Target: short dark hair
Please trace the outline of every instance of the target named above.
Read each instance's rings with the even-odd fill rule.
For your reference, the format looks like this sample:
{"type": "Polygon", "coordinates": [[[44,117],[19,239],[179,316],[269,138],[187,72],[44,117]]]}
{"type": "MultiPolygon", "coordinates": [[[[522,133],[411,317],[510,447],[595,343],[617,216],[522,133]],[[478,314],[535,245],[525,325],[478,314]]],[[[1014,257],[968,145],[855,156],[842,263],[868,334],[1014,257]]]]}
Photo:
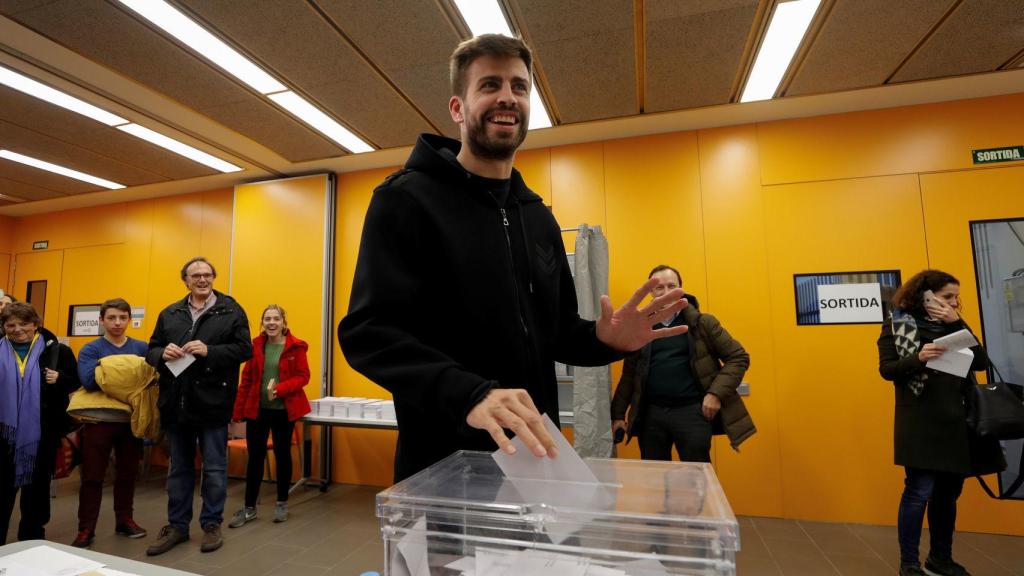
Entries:
{"type": "Polygon", "coordinates": [[[218,277],[217,276],[216,270],[212,263],[206,258],[202,256],[196,256],[187,261],[181,270],[180,276],[183,281],[187,281],[187,271],[190,266],[196,263],[205,263],[210,267],[214,278],[218,277]]]}
{"type": "Polygon", "coordinates": [[[19,302],[15,302],[5,306],[2,313],[0,313],[0,325],[5,324],[12,318],[26,322],[34,323],[38,327],[42,325],[42,320],[36,310],[31,304],[19,302]]]}
{"type": "Polygon", "coordinates": [[[959,280],[947,272],[935,269],[926,269],[914,275],[899,287],[892,298],[892,306],[896,309],[906,312],[924,312],[923,293],[928,290],[937,291],[949,284],[961,285],[959,280]]]}
{"type": "Polygon", "coordinates": [[[131,314],[131,308],[128,302],[122,298],[113,298],[115,299],[110,299],[102,303],[100,307],[100,318],[103,319],[107,311],[112,308],[126,313],[131,314]]]}
{"type": "Polygon", "coordinates": [[[520,38],[515,38],[497,34],[484,34],[459,43],[450,58],[450,83],[452,95],[459,96],[464,96],[466,92],[466,71],[473,61],[484,56],[492,56],[521,59],[532,74],[532,52],[528,45],[520,38]]]}
{"type": "Polygon", "coordinates": [[[682,285],[681,276],[679,272],[674,268],[670,266],[661,264],[652,269],[648,276],[648,279],[652,278],[655,274],[661,272],[665,270],[669,270],[673,272],[676,276],[678,282],[680,286],[682,285]]]}

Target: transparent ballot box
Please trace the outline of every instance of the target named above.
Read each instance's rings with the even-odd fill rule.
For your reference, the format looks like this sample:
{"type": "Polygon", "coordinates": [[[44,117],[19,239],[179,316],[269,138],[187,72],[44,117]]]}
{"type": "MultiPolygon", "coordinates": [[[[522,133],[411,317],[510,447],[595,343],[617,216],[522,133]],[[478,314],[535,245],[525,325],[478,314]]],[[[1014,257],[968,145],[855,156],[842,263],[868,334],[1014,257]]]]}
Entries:
{"type": "Polygon", "coordinates": [[[709,464],[611,459],[585,459],[598,483],[507,478],[488,452],[461,451],[377,495],[377,509],[385,545],[385,576],[528,576],[587,576],[734,575],[739,541],[739,525],[709,464]]]}

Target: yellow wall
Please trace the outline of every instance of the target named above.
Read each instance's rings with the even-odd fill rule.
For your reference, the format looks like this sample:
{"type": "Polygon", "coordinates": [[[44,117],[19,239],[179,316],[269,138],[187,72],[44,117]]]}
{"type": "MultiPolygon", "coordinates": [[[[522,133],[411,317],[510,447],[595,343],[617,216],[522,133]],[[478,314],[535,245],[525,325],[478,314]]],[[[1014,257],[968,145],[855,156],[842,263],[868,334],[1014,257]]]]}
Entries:
{"type": "MultiPolygon", "coordinates": [[[[335,324],[346,314],[348,307],[364,216],[369,204],[373,189],[394,169],[376,170],[338,175],[336,213],[335,290],[335,324]]],[[[391,485],[393,478],[393,461],[397,434],[392,431],[367,429],[335,428],[332,437],[334,447],[332,477],[334,481],[382,486],[391,485]]],[[[332,395],[388,399],[391,394],[356,372],[346,363],[339,347],[335,344],[332,395]]]]}
{"type": "Polygon", "coordinates": [[[310,399],[320,397],[323,330],[322,300],[324,276],[324,255],[325,221],[328,181],[326,176],[319,175],[243,185],[236,188],[233,249],[231,261],[231,292],[247,312],[253,337],[260,333],[260,314],[266,305],[276,303],[286,310],[289,327],[295,335],[309,344],[308,359],[312,376],[305,392],[310,399]]]}
{"type": "MultiPolygon", "coordinates": [[[[323,306],[325,218],[329,188],[328,175],[314,175],[241,185],[236,188],[234,199],[234,224],[225,226],[223,230],[233,230],[230,291],[247,312],[252,336],[256,337],[261,331],[261,314],[266,305],[276,303],[286,310],[289,328],[295,336],[307,342],[310,380],[304,391],[309,399],[320,398],[323,333],[323,306]]],[[[230,474],[244,476],[244,459],[233,453],[230,474]]],[[[315,458],[311,470],[318,472],[315,458]]],[[[320,444],[317,438],[312,441],[315,448],[320,444]]],[[[296,465],[293,472],[298,477],[300,471],[296,465]]],[[[228,288],[226,273],[223,288],[228,288]]]]}
{"type": "Polygon", "coordinates": [[[10,273],[11,255],[13,251],[13,245],[14,219],[0,215],[0,288],[6,292],[10,290],[9,282],[10,278],[9,273],[10,273]]]}
{"type": "MultiPolygon", "coordinates": [[[[970,150],[1015,144],[1024,127],[1024,94],[1000,97],[714,129],[525,151],[516,160],[526,179],[550,205],[564,228],[585,223],[604,226],[611,252],[610,295],[615,303],[623,303],[656,263],[672,264],[682,271],[684,288],[699,297],[702,310],[715,314],[751,354],[751,395],[745,399],[759,430],[737,453],[718,437],[712,454],[718,474],[736,513],[828,521],[893,524],[902,483],[902,470],[892,464],[892,385],[878,377],[875,342],[880,326],[795,326],[793,273],[900,268],[905,279],[927,265],[947,268],[961,279],[967,321],[979,328],[968,227],[969,219],[1023,217],[1024,166],[972,167],[970,150]]],[[[346,309],[362,220],[372,190],[391,170],[344,174],[339,182],[336,309],[339,320],[346,309]]],[[[394,434],[375,432],[344,432],[336,451],[336,480],[386,484],[391,476],[394,434]]],[[[968,482],[960,512],[959,529],[1024,535],[1024,502],[993,502],[968,482]]],[[[353,372],[335,350],[335,394],[384,397],[387,393],[353,372]]],[[[620,449],[620,456],[638,457],[635,444],[620,449]]],[[[564,234],[570,252],[575,235],[564,234]]]]}

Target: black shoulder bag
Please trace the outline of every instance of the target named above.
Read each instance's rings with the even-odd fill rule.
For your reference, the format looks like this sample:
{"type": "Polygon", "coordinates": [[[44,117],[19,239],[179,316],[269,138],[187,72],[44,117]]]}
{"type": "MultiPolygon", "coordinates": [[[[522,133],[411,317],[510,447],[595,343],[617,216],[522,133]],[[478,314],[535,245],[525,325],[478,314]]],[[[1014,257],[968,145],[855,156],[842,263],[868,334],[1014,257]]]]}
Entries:
{"type": "Polygon", "coordinates": [[[973,385],[970,392],[968,410],[968,425],[977,438],[998,442],[1008,465],[1006,470],[998,473],[998,495],[988,486],[982,476],[976,476],[984,491],[991,497],[997,499],[1015,499],[1024,500],[1024,387],[1006,382],[995,366],[992,365],[997,381],[983,385],[973,385]]]}
{"type": "Polygon", "coordinates": [[[1024,438],[1024,405],[1019,394],[1012,391],[1011,386],[1020,387],[1006,383],[997,369],[992,365],[997,381],[982,385],[976,385],[971,388],[968,410],[968,424],[977,436],[985,438],[994,438],[1000,440],[1012,440],[1024,438]]]}

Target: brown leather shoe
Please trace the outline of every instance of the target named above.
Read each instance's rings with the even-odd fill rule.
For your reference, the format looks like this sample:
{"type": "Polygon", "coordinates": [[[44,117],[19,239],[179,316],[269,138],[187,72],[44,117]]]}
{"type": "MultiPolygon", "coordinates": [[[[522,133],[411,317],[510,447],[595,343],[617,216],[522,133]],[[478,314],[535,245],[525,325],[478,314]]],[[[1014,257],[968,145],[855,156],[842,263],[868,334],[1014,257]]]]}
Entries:
{"type": "Polygon", "coordinates": [[[219,524],[209,524],[203,527],[204,533],[201,544],[201,552],[211,552],[220,548],[223,544],[223,539],[221,533],[221,529],[219,524]]]}
{"type": "Polygon", "coordinates": [[[147,548],[146,553],[149,556],[154,556],[162,554],[172,549],[177,545],[190,539],[188,534],[182,532],[170,525],[162,527],[156,543],[147,548]]]}

